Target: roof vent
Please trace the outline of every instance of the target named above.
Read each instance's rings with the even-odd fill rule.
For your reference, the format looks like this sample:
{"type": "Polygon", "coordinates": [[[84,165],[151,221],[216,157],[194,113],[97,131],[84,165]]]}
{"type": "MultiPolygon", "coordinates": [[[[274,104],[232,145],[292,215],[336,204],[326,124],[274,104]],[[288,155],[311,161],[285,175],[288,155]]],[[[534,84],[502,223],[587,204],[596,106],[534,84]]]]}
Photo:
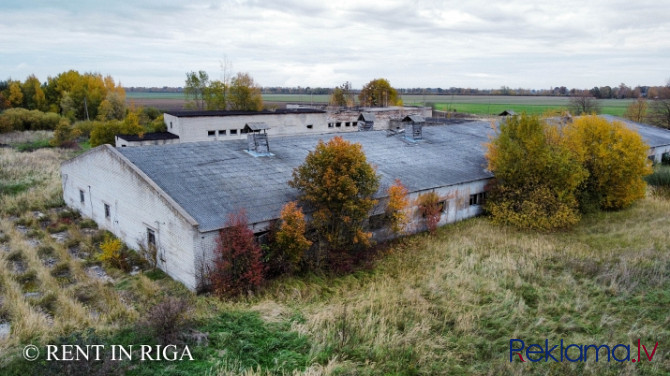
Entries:
{"type": "Polygon", "coordinates": [[[404,131],[405,138],[411,141],[417,141],[423,139],[422,134],[422,129],[425,124],[425,120],[423,117],[416,115],[409,115],[402,119],[402,124],[404,125],[405,133],[404,131]]]}
{"type": "Polygon", "coordinates": [[[266,131],[270,128],[265,122],[251,122],[246,124],[242,131],[242,132],[247,134],[247,143],[248,147],[247,151],[254,156],[267,156],[271,155],[269,147],[268,137],[266,131]]]}
{"type": "Polygon", "coordinates": [[[359,131],[369,131],[373,130],[375,118],[375,115],[372,113],[361,113],[358,118],[357,123],[358,121],[358,125],[359,131]]]}

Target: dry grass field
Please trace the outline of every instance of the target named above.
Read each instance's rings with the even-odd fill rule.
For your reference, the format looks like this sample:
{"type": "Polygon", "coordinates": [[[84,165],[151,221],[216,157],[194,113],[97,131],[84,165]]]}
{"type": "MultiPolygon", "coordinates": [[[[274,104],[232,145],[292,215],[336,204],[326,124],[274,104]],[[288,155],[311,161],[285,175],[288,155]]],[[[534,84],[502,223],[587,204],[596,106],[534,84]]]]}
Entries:
{"type": "MultiPolygon", "coordinates": [[[[147,268],[131,274],[99,263],[97,256],[103,235],[92,223],[63,207],[58,164],[76,152],[50,148],[27,152],[0,147],[0,337],[0,373],[9,375],[54,374],[60,370],[54,362],[27,362],[20,356],[24,345],[79,342],[117,344],[153,344],[156,339],[138,329],[153,307],[169,297],[186,299],[190,307],[191,333],[202,333],[208,340],[199,344],[189,339],[194,362],[152,362],[138,367],[134,362],[118,363],[118,372],[134,375],[206,374],[211,375],[434,375],[438,374],[487,375],[668,375],[670,368],[670,200],[652,194],[627,210],[589,215],[572,231],[542,234],[491,225],[487,218],[477,218],[441,228],[435,236],[417,235],[388,246],[373,266],[342,276],[313,274],[282,278],[270,282],[261,292],[229,302],[205,295],[196,296],[160,273],[147,268]],[[633,362],[509,362],[509,340],[520,337],[527,343],[559,343],[632,345],[639,339],[648,346],[659,342],[653,361],[633,362]]],[[[95,363],[87,374],[105,374],[95,363]]]]}

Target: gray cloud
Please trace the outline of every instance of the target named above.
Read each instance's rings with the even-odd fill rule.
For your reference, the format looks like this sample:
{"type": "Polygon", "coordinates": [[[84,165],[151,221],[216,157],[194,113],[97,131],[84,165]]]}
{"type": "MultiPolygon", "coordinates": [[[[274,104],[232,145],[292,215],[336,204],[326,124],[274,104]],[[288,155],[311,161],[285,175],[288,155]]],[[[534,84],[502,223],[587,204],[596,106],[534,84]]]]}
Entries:
{"type": "Polygon", "coordinates": [[[264,86],[334,86],[348,79],[358,88],[374,77],[385,77],[398,87],[442,87],[459,86],[488,88],[502,86],[541,88],[552,86],[587,87],[625,82],[631,85],[664,83],[670,74],[667,69],[670,52],[670,24],[666,19],[670,6],[654,1],[586,1],[542,2],[514,1],[395,1],[363,2],[352,0],[326,3],[306,0],[248,1],[134,1],[96,2],[43,0],[27,2],[11,0],[0,5],[4,20],[0,27],[0,72],[15,79],[23,79],[32,72],[42,79],[68,69],[107,73],[129,86],[181,86],[186,71],[204,69],[217,78],[224,55],[233,62],[234,71],[248,71],[264,86]]]}

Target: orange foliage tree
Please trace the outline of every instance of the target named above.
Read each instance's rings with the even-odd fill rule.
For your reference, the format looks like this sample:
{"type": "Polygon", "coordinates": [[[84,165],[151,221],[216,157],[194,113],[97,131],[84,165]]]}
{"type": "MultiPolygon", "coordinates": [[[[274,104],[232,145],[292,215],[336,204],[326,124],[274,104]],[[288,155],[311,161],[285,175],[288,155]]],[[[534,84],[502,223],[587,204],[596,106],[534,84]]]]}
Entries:
{"type": "Polygon", "coordinates": [[[277,250],[271,254],[273,264],[282,265],[285,272],[292,272],[296,270],[306,250],[311,246],[312,242],[305,237],[306,224],[303,212],[298,206],[296,202],[289,202],[282,208],[280,218],[281,223],[275,237],[275,243],[272,247],[277,250]]]}
{"type": "Polygon", "coordinates": [[[393,185],[388,188],[387,192],[389,199],[385,212],[387,218],[389,223],[389,230],[395,235],[401,235],[405,232],[405,228],[409,221],[409,219],[406,210],[409,205],[408,190],[399,179],[396,179],[393,185]]]}
{"type": "Polygon", "coordinates": [[[288,184],[301,191],[300,199],[314,209],[311,223],[317,232],[321,245],[327,245],[330,250],[343,251],[368,246],[371,234],[363,230],[363,223],[376,202],[372,197],[379,187],[379,179],[374,169],[368,162],[360,144],[349,142],[338,136],[325,143],[321,140],[314,150],[309,153],[304,163],[293,171],[293,178],[288,184]]]}

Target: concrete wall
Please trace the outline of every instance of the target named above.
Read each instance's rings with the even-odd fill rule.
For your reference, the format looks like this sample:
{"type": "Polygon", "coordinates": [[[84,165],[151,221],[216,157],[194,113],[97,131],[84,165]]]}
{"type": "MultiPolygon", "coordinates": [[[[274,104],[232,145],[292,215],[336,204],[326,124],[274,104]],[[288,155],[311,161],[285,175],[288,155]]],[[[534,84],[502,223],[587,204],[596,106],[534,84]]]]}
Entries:
{"type": "MultiPolygon", "coordinates": [[[[392,107],[380,108],[370,107],[372,108],[350,109],[341,109],[328,112],[328,123],[333,124],[342,123],[341,131],[348,131],[344,125],[347,122],[353,122],[355,123],[361,113],[368,112],[375,115],[374,130],[380,130],[391,129],[391,120],[394,119],[400,120],[408,115],[418,115],[424,117],[432,117],[432,109],[429,107],[392,107]]],[[[351,130],[357,130],[356,128],[351,130]]]]}
{"type": "Polygon", "coordinates": [[[176,138],[174,139],[149,140],[135,141],[128,141],[115,135],[115,147],[128,147],[141,146],[156,145],[175,144],[180,142],[180,140],[176,138]]]}
{"type": "Polygon", "coordinates": [[[180,142],[221,141],[239,139],[246,139],[246,134],[241,133],[246,123],[255,122],[265,122],[271,128],[266,132],[271,136],[276,136],[300,134],[323,133],[329,132],[326,119],[326,113],[247,115],[225,116],[178,117],[165,113],[164,119],[168,132],[180,136],[180,142]],[[215,132],[211,136],[210,132],[215,132]]]}
{"type": "Polygon", "coordinates": [[[661,163],[663,154],[666,153],[670,153],[670,145],[666,145],[662,146],[659,146],[654,148],[650,148],[649,154],[648,155],[649,157],[653,156],[654,158],[654,162],[657,163],[661,163]]]}
{"type": "Polygon", "coordinates": [[[83,216],[93,219],[100,228],[108,230],[114,234],[131,248],[139,249],[140,244],[146,245],[147,228],[154,230],[158,252],[158,266],[169,275],[194,290],[195,286],[193,250],[197,229],[165,200],[154,187],[146,181],[124,161],[123,157],[106,144],[64,163],[61,168],[64,199],[68,206],[80,212],[83,216]],[[109,205],[111,216],[105,217],[105,204],[109,205]],[[84,203],[80,199],[80,190],[84,191],[84,203]]]}

